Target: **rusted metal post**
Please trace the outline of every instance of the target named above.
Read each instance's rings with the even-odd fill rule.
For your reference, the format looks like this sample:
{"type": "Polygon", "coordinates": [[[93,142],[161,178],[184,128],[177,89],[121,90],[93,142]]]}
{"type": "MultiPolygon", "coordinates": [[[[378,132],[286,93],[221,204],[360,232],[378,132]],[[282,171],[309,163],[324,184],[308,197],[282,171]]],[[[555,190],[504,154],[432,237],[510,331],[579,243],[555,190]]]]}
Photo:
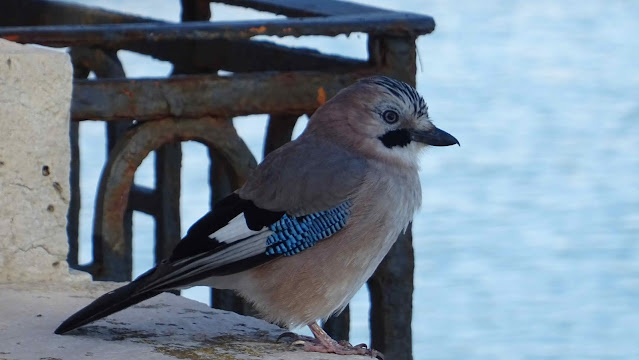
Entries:
{"type": "Polygon", "coordinates": [[[349,341],[350,333],[350,307],[348,306],[337,316],[333,316],[328,319],[322,326],[323,328],[333,339],[349,341]]]}
{"type": "Polygon", "coordinates": [[[412,245],[412,233],[410,225],[406,232],[399,237],[397,241],[368,282],[371,302],[370,318],[371,324],[371,347],[382,352],[390,359],[412,359],[412,305],[414,262],[414,253],[412,245]]]}
{"type": "Polygon", "coordinates": [[[183,22],[196,21],[207,21],[211,18],[210,1],[208,0],[181,0],[181,4],[182,10],[181,19],[183,22]]]}
{"type": "Polygon", "coordinates": [[[69,126],[69,137],[71,152],[70,183],[70,193],[69,208],[67,216],[67,233],[69,241],[69,251],[67,255],[67,261],[70,267],[74,268],[78,268],[79,256],[79,216],[81,204],[80,173],[79,133],[79,122],[70,122],[69,126]]]}
{"type": "MultiPolygon", "coordinates": [[[[114,257],[111,251],[104,249],[109,245],[103,242],[101,237],[94,234],[93,241],[94,263],[98,260],[93,268],[95,271],[93,274],[95,280],[124,281],[129,281],[132,279],[133,263],[133,249],[132,240],[133,212],[130,202],[124,213],[123,222],[124,235],[123,240],[123,251],[114,257]]],[[[131,122],[107,123],[106,124],[107,150],[107,154],[110,154],[118,140],[125,131],[130,126],[131,122]]]]}
{"type": "Polygon", "coordinates": [[[291,141],[293,130],[299,117],[298,115],[282,114],[284,115],[270,115],[267,127],[263,152],[264,156],[288,142],[291,141]]]}
{"type": "MultiPolygon", "coordinates": [[[[368,282],[371,301],[370,319],[371,323],[371,346],[385,354],[386,358],[393,359],[412,359],[412,303],[414,268],[414,253],[410,225],[406,232],[398,237],[397,241],[368,282]]],[[[415,37],[371,36],[369,38],[369,47],[370,61],[385,69],[383,73],[415,86],[416,62],[416,56],[415,37]]]]}
{"type": "Polygon", "coordinates": [[[180,212],[181,165],[182,158],[181,143],[177,142],[164,145],[155,151],[156,156],[155,163],[155,173],[156,181],[154,194],[158,197],[159,204],[155,217],[156,238],[155,241],[155,258],[156,262],[169,257],[173,249],[181,239],[180,212]]]}
{"type": "MultiPolygon", "coordinates": [[[[70,123],[69,136],[71,152],[70,183],[70,195],[68,215],[67,231],[69,242],[69,251],[67,257],[67,261],[70,267],[78,269],[79,257],[79,217],[81,205],[80,172],[79,126],[79,122],[71,121],[70,123]]],[[[72,57],[74,79],[86,79],[90,73],[90,69],[72,57]]]]}

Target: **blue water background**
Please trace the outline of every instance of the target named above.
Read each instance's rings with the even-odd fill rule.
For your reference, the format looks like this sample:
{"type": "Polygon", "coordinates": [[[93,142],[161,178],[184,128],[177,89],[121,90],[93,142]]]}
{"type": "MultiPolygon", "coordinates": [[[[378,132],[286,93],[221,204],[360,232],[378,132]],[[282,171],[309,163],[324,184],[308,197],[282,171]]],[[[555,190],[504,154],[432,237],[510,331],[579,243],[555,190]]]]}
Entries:
{"type": "MultiPolygon", "coordinates": [[[[442,1],[399,1],[395,2],[369,1],[372,5],[432,15],[438,24],[435,33],[418,38],[418,90],[426,97],[434,123],[458,137],[463,146],[431,149],[422,158],[423,205],[414,222],[416,261],[413,338],[415,359],[639,359],[639,20],[639,1],[442,1]]],[[[81,126],[83,208],[81,221],[82,261],[90,261],[90,237],[95,189],[104,157],[103,123],[83,122],[81,126]]],[[[203,145],[184,143],[182,205],[182,231],[208,210],[208,159],[203,145]]],[[[320,37],[288,38],[276,40],[288,45],[320,48],[323,52],[366,58],[366,34],[354,34],[333,39],[320,37]]],[[[174,21],[179,20],[179,1],[77,0],[83,3],[174,21]]],[[[152,266],[153,224],[148,216],[136,213],[134,220],[135,275],[152,266]]],[[[172,66],[123,51],[119,52],[129,76],[165,76],[172,66]]],[[[364,288],[352,301],[352,342],[368,342],[368,295],[364,288]]],[[[265,124],[263,115],[235,119],[236,127],[259,160],[265,124]]],[[[213,4],[214,18],[227,20],[273,17],[269,14],[213,4]]],[[[136,176],[137,182],[152,186],[152,157],[146,160],[136,176]]],[[[194,290],[187,295],[206,302],[207,291],[194,290]]],[[[295,131],[299,133],[305,124],[302,120],[295,131]]]]}

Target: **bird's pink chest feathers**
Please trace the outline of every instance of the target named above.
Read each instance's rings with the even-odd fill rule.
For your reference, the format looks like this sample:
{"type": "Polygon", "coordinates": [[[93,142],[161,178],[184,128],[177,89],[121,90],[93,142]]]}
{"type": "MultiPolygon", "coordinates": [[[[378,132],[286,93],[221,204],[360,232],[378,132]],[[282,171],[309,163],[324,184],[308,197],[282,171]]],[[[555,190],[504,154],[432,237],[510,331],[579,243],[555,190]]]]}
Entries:
{"type": "Polygon", "coordinates": [[[378,172],[373,171],[365,178],[364,183],[353,197],[352,213],[345,228],[329,238],[321,241],[313,247],[296,255],[283,258],[263,265],[250,271],[249,280],[237,289],[252,301],[267,319],[288,326],[305,325],[320,318],[325,318],[342,309],[372,274],[398,237],[412,219],[413,214],[421,202],[421,191],[416,172],[402,175],[392,174],[382,175],[378,172]]]}

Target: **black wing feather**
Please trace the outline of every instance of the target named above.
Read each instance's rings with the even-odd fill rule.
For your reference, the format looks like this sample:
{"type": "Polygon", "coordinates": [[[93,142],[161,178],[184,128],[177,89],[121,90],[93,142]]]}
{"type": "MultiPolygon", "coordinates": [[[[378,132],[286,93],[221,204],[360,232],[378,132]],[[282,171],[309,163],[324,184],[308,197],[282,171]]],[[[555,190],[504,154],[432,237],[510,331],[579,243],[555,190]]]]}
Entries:
{"type": "Polygon", "coordinates": [[[143,284],[143,279],[151,273],[150,271],[138,277],[135,281],[128,284],[101,296],[90,304],[77,312],[64,321],[55,331],[55,334],[62,334],[92,322],[100,319],[162,293],[162,291],[139,291],[139,287],[143,284]]]}
{"type": "Polygon", "coordinates": [[[205,215],[190,228],[186,235],[175,248],[171,256],[130,283],[100,297],[67,319],[55,330],[55,334],[62,334],[112,314],[169,290],[180,288],[213,275],[223,275],[239,272],[273,259],[265,256],[255,256],[224,265],[219,268],[189,276],[172,279],[170,275],[177,270],[195,260],[212,255],[227,248],[228,244],[209,238],[209,235],[224,227],[235,217],[243,213],[249,228],[256,231],[275,222],[283,216],[285,212],[275,212],[258,208],[252,201],[240,198],[237,194],[233,193],[217,203],[212,211],[205,215]],[[177,266],[173,264],[181,260],[185,261],[184,265],[177,266]],[[157,286],[153,284],[159,282],[157,286]]]}

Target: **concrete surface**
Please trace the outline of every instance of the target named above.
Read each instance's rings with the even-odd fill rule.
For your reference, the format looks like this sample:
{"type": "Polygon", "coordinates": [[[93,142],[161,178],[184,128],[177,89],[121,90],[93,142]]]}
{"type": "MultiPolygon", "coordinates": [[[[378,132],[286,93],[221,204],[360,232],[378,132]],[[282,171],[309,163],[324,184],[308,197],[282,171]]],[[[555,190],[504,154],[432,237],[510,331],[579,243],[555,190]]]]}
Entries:
{"type": "Polygon", "coordinates": [[[0,282],[47,281],[67,276],[68,270],[66,259],[68,248],[66,229],[66,219],[69,197],[70,147],[69,138],[69,114],[72,84],[72,69],[68,54],[39,47],[21,45],[0,39],[0,257],[0,282]]]}
{"type": "Polygon", "coordinates": [[[285,330],[261,320],[211,308],[202,303],[166,293],[64,335],[56,335],[52,332],[67,317],[103,293],[112,289],[118,284],[76,281],[63,283],[10,285],[0,285],[0,360],[45,359],[49,360],[60,359],[194,359],[201,360],[208,359],[321,360],[361,360],[367,358],[360,356],[341,356],[330,354],[307,353],[296,347],[286,343],[275,343],[276,338],[285,330]]]}

